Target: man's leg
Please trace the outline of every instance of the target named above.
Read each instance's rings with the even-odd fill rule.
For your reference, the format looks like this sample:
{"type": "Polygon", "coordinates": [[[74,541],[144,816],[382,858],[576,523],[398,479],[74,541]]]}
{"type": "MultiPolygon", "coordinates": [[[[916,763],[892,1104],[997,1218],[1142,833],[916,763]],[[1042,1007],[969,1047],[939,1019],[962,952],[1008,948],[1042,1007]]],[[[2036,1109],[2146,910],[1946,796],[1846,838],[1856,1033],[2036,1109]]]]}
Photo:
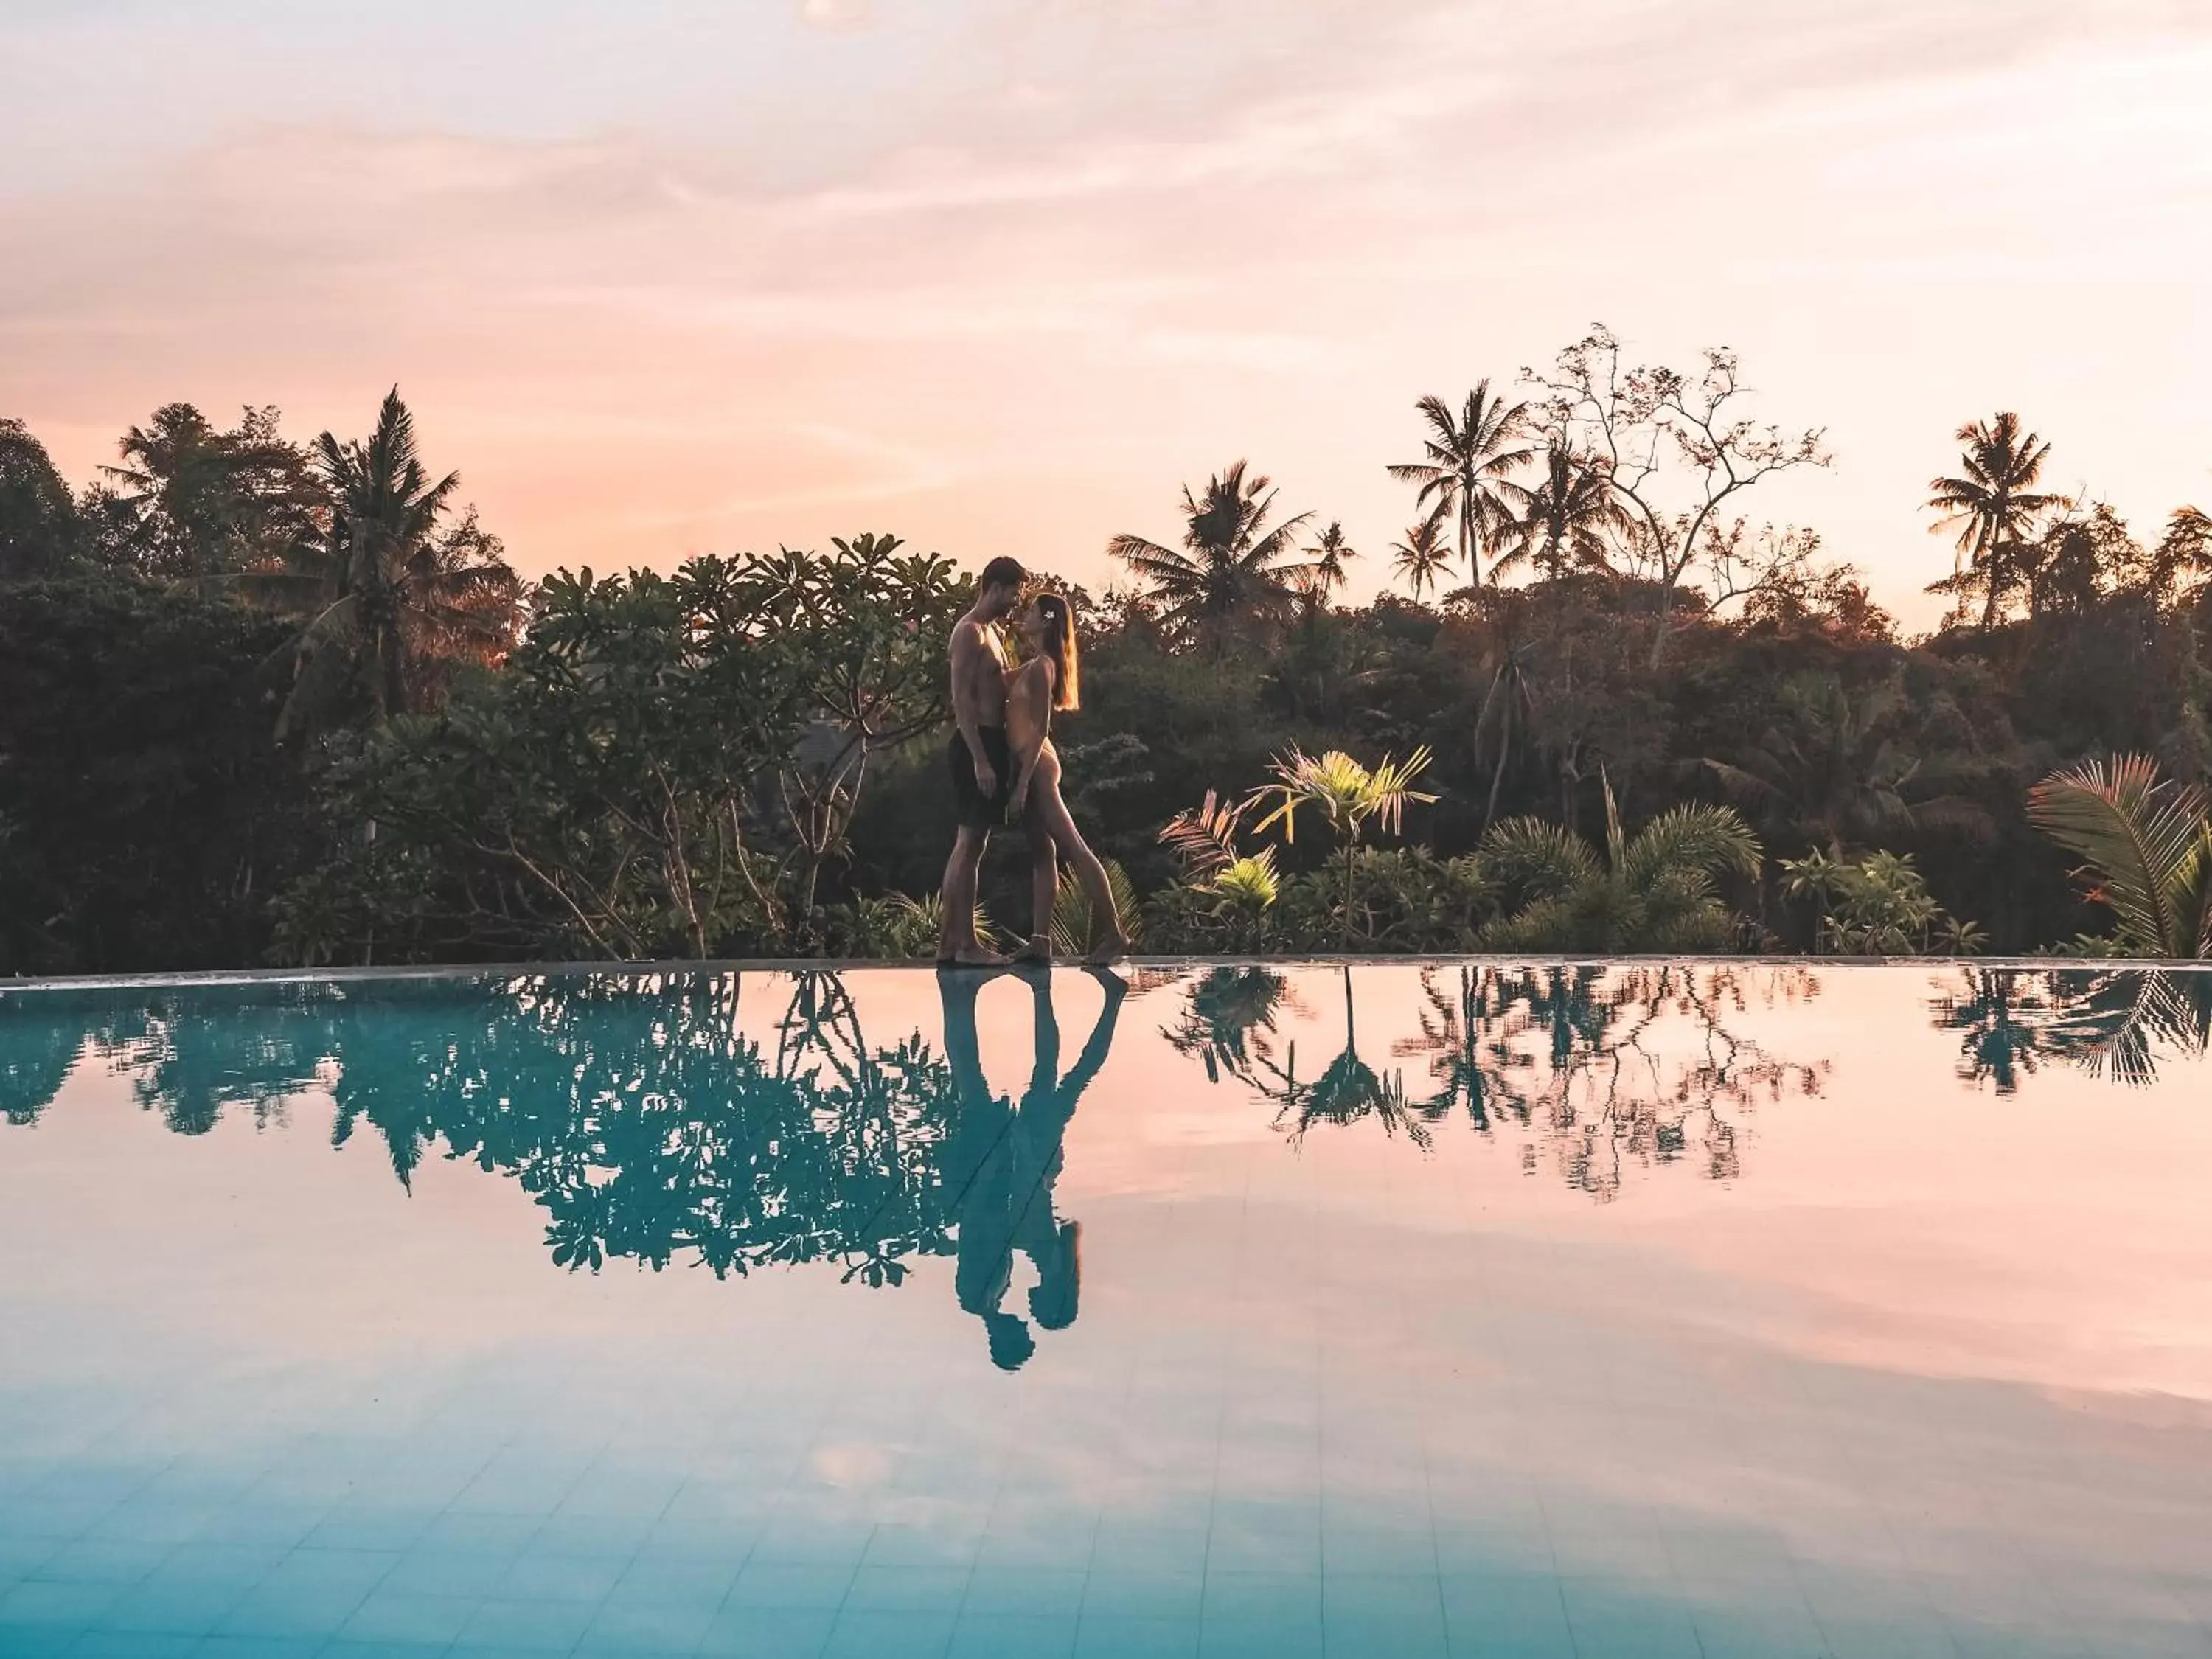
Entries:
{"type": "Polygon", "coordinates": [[[975,914],[981,863],[988,843],[988,830],[965,824],[959,827],[945,873],[941,898],[942,917],[939,955],[941,961],[980,955],[980,945],[975,935],[975,914]]]}

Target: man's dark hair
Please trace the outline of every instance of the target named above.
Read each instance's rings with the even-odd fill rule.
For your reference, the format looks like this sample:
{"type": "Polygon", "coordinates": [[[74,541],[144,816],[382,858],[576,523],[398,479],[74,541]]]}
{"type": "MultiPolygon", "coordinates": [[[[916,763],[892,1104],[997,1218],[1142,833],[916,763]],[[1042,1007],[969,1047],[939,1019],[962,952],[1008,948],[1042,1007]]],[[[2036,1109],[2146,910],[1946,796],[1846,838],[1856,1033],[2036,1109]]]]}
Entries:
{"type": "Polygon", "coordinates": [[[1020,562],[1012,556],[1001,556],[993,559],[984,567],[980,578],[979,591],[1001,586],[1018,588],[1025,581],[1027,574],[1020,562]]]}

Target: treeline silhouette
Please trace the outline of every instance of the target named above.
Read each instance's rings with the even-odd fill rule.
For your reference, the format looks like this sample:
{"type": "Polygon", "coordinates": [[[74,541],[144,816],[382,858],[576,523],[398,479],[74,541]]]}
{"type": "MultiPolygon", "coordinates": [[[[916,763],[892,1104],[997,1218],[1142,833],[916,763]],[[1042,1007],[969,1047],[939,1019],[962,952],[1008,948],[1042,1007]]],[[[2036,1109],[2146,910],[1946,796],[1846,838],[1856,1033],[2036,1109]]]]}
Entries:
{"type": "MultiPolygon", "coordinates": [[[[2201,955],[2212,942],[2212,856],[2200,788],[2212,766],[2212,684],[2203,664],[2212,518],[2186,507],[2140,534],[2112,506],[2049,489],[2051,446],[2010,412],[1963,425],[1955,466],[1931,435],[1929,522],[1953,547],[1930,575],[1956,608],[1934,634],[1911,640],[1812,531],[1750,516],[1762,480],[1830,460],[1821,434],[1755,419],[1729,353],[1683,369],[1632,363],[1601,329],[1504,390],[1420,399],[1401,477],[1414,516],[1391,562],[1407,594],[1345,603],[1362,550],[1241,460],[1184,493],[1176,534],[1111,538],[1129,585],[1076,597],[1089,653],[1085,707],[1060,729],[1072,803],[1149,947],[1167,951],[2030,952],[2201,955]],[[2038,781],[2094,761],[2101,769],[2031,808],[2038,781]]],[[[944,636],[970,592],[951,563],[878,534],[602,578],[586,569],[527,585],[418,446],[396,390],[364,438],[292,444],[266,409],[225,429],[180,404],[130,429],[100,483],[74,495],[21,422],[0,422],[0,974],[250,965],[922,954],[953,807],[928,738],[944,726],[944,636]]],[[[1011,862],[993,876],[988,909],[1018,925],[1026,884],[1011,862]]],[[[1088,924],[1072,893],[1054,930],[1073,943],[1088,924]]]]}

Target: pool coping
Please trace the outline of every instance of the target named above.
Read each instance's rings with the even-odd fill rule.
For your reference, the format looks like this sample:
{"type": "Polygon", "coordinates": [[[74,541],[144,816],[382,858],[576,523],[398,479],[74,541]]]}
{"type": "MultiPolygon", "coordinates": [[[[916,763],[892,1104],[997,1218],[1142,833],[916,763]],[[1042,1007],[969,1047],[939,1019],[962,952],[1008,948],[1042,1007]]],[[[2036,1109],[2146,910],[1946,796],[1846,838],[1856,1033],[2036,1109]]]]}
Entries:
{"type": "MultiPolygon", "coordinates": [[[[660,975],[939,971],[930,958],[775,957],[631,961],[599,960],[354,967],[214,969],[140,975],[0,977],[0,1001],[18,994],[410,981],[507,980],[618,975],[641,978],[660,975]]],[[[1477,953],[1318,953],[1286,956],[1133,955],[1114,965],[1121,969],[1182,971],[1221,967],[1320,969],[1360,966],[1487,966],[1601,968],[1652,965],[1835,968],[1917,967],[1937,970],[1966,968],[2015,971],[2130,971],[2212,972],[2212,963],[2179,959],[2116,957],[1741,955],[1569,955],[1477,953]]],[[[1083,963],[1066,960],[1054,965],[1062,970],[1085,971],[1083,963]]]]}

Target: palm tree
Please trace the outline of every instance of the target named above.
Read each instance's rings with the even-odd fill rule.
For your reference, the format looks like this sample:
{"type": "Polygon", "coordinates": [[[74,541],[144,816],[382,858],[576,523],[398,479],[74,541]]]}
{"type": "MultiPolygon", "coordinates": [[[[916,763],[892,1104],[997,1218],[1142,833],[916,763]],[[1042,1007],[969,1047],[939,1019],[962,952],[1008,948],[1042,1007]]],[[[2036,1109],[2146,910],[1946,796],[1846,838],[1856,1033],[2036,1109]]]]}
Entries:
{"type": "Polygon", "coordinates": [[[2201,790],[2162,778],[2154,760],[2144,755],[2123,755],[2055,771],[2028,791],[2027,816],[2035,825],[2085,862],[2080,874],[2089,879],[2089,896],[2111,908],[2118,923],[2117,943],[2130,954],[2188,959],[2212,957],[2212,825],[2201,790]]]}
{"type": "Polygon", "coordinates": [[[1601,951],[1609,954],[1717,951],[1734,944],[1741,924],[1718,896],[1717,883],[1725,874],[1756,878],[1763,858],[1759,842],[1733,808],[1685,805],[1664,812],[1632,837],[1625,834],[1609,784],[1605,790],[1608,835],[1603,860],[1579,835],[1538,819],[1525,817],[1502,822],[1482,838],[1479,854],[1508,902],[1508,912],[1480,934],[1482,949],[1505,951],[1601,951]]]}
{"type": "Polygon", "coordinates": [[[1340,520],[1332,520],[1321,531],[1315,544],[1303,550],[1309,561],[1310,584],[1321,603],[1325,603],[1348,581],[1348,562],[1360,556],[1350,544],[1340,520]]]}
{"type": "Polygon", "coordinates": [[[1420,485],[1419,503],[1437,502],[1455,516],[1459,556],[1468,563],[1471,583],[1481,582],[1480,559],[1514,520],[1528,492],[1509,476],[1533,459],[1534,451],[1523,440],[1528,412],[1526,404],[1505,404],[1502,398],[1492,397],[1486,378],[1468,394],[1459,416],[1434,395],[1422,398],[1415,405],[1430,428],[1422,461],[1389,466],[1392,477],[1420,485]]]}
{"type": "Polygon", "coordinates": [[[1315,807],[1342,838],[1345,857],[1343,917],[1347,943],[1352,926],[1352,896],[1358,846],[1366,826],[1371,821],[1395,836],[1401,829],[1403,811],[1411,803],[1432,803],[1437,797],[1414,789],[1412,783],[1431,763],[1431,750],[1423,746],[1401,763],[1386,755],[1372,769],[1338,750],[1313,757],[1294,746],[1286,756],[1279,756],[1271,766],[1276,781],[1255,790],[1246,803],[1248,806],[1274,805],[1255,828],[1259,833],[1280,823],[1286,845],[1294,842],[1297,815],[1302,807],[1315,807]]]}
{"type": "Polygon", "coordinates": [[[1832,859],[1843,860],[1847,846],[1926,830],[1948,830],[1983,836],[1991,829],[1987,813],[1962,790],[1977,768],[1969,757],[1951,752],[1915,753],[1900,723],[1911,708],[1902,682],[1893,678],[1867,688],[1856,699],[1833,673],[1806,673],[1785,680],[1777,696],[1777,718],[1752,748],[1732,762],[1707,758],[1703,763],[1730,795],[1757,811],[1768,837],[1820,848],[1832,859]]]}
{"type": "Polygon", "coordinates": [[[1417,603],[1431,586],[1439,586],[1451,562],[1452,552],[1443,538],[1443,526],[1449,510],[1447,505],[1440,502],[1420,521],[1407,528],[1404,540],[1393,545],[1395,571],[1406,580],[1417,603]]]}
{"type": "Polygon", "coordinates": [[[1109,555],[1124,561],[1148,584],[1148,597],[1159,606],[1162,622],[1174,633],[1219,648],[1251,626],[1286,620],[1294,600],[1287,579],[1296,565],[1291,552],[1293,538],[1312,515],[1302,514],[1266,527],[1277,495],[1267,476],[1249,474],[1242,459],[1209,480],[1202,496],[1183,490],[1184,552],[1172,550],[1137,535],[1118,534],[1109,542],[1109,555]]]}
{"type": "Polygon", "coordinates": [[[1556,580],[1576,569],[1610,570],[1608,536],[1629,536],[1634,523],[1601,468],[1556,441],[1547,448],[1542,479],[1527,495],[1521,512],[1508,526],[1504,552],[1492,569],[1493,580],[1526,564],[1547,579],[1556,580]]]}
{"type": "Polygon", "coordinates": [[[459,483],[458,472],[431,481],[419,456],[410,414],[394,387],[384,401],[370,438],[342,443],[326,430],[316,442],[313,459],[333,500],[329,536],[294,581],[313,586],[319,603],[295,644],[295,681],[278,721],[280,737],[328,717],[350,694],[365,696],[374,723],[418,707],[433,690],[439,669],[459,660],[495,661],[512,647],[520,623],[520,585],[496,539],[478,528],[472,511],[451,527],[440,527],[459,483]]]}
{"type": "Polygon", "coordinates": [[[2002,410],[1990,422],[1968,422],[1955,434],[1967,447],[1960,458],[1964,476],[1935,477],[1929,507],[1944,514],[1930,533],[1957,528],[1956,548],[1962,562],[1951,577],[1930,586],[1929,591],[1965,595],[1979,587],[1985,593],[1982,629],[1993,630],[2006,599],[2027,582],[2024,556],[2034,520],[2043,512],[2068,504],[2063,495],[2033,491],[2051,447],[2033,433],[2023,434],[2018,415],[2002,410]]]}

